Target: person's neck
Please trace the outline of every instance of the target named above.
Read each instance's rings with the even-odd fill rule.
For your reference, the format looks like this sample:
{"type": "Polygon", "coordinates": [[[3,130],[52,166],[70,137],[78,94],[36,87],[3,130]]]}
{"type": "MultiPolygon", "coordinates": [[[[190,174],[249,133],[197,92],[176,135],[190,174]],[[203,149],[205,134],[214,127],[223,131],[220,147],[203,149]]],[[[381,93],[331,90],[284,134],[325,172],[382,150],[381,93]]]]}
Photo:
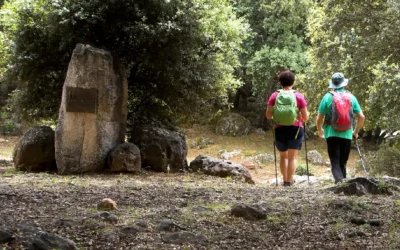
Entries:
{"type": "Polygon", "coordinates": [[[283,90],[291,90],[292,88],[292,86],[287,86],[289,87],[283,87],[283,90]]]}

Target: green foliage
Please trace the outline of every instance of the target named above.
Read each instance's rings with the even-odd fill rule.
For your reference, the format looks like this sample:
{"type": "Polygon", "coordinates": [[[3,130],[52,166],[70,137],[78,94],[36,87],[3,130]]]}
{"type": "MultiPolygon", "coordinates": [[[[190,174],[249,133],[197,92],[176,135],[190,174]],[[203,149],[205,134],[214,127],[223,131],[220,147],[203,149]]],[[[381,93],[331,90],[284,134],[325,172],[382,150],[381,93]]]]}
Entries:
{"type": "Polygon", "coordinates": [[[247,33],[247,26],[243,20],[236,17],[228,0],[128,0],[124,1],[108,0],[71,0],[67,1],[55,0],[32,1],[28,0],[16,0],[5,4],[0,15],[1,26],[0,43],[7,44],[1,52],[0,70],[7,69],[1,84],[17,81],[19,94],[14,97],[20,108],[20,113],[29,118],[56,118],[60,102],[62,86],[72,51],[77,43],[85,43],[111,51],[117,55],[126,67],[129,87],[129,120],[135,124],[159,121],[164,124],[182,117],[196,118],[211,107],[215,99],[226,100],[227,90],[238,87],[241,83],[233,77],[233,70],[240,65],[237,54],[247,33]]]}
{"type": "MultiPolygon", "coordinates": [[[[307,168],[301,165],[297,167],[295,171],[295,174],[301,176],[306,176],[307,174],[307,168]]],[[[313,176],[313,174],[311,169],[309,166],[309,176],[313,176]]]]}
{"type": "Polygon", "coordinates": [[[306,22],[309,10],[313,6],[313,1],[307,0],[286,0],[282,1],[272,0],[267,1],[261,0],[237,0],[237,10],[240,16],[244,16],[248,19],[250,26],[253,31],[253,35],[246,40],[245,45],[246,51],[241,56],[243,62],[247,67],[245,71],[247,75],[247,80],[253,84],[253,90],[257,93],[262,91],[263,97],[265,93],[270,93],[278,87],[274,79],[278,73],[284,69],[289,69],[297,73],[305,72],[309,64],[308,56],[306,52],[308,48],[308,44],[306,34],[306,22]]]}
{"type": "Polygon", "coordinates": [[[2,111],[0,114],[0,134],[3,135],[16,135],[20,132],[19,131],[17,123],[13,117],[6,111],[2,111]]]}
{"type": "Polygon", "coordinates": [[[202,149],[208,147],[208,146],[213,144],[215,143],[211,140],[207,138],[201,137],[196,137],[190,144],[190,148],[202,149]]]}
{"type": "Polygon", "coordinates": [[[398,101],[398,97],[400,93],[400,64],[389,64],[388,59],[374,66],[372,70],[374,81],[369,88],[369,97],[368,101],[370,109],[369,110],[369,117],[370,123],[383,128],[389,128],[396,129],[400,128],[400,118],[399,120],[400,106],[398,101]]]}
{"type": "Polygon", "coordinates": [[[369,170],[371,175],[387,175],[391,176],[400,177],[400,169],[398,168],[398,164],[400,161],[400,151],[397,145],[392,146],[387,143],[383,143],[380,147],[378,151],[374,153],[367,157],[368,161],[369,170]]]}
{"type": "Polygon", "coordinates": [[[399,9],[398,1],[328,0],[320,2],[311,12],[308,23],[308,33],[312,45],[310,51],[312,69],[305,79],[308,95],[315,97],[315,101],[311,103],[312,110],[317,108],[318,102],[324,93],[328,92],[328,81],[334,72],[343,72],[350,81],[348,89],[356,95],[367,117],[366,128],[373,128],[377,126],[396,128],[397,123],[388,122],[397,108],[393,104],[397,99],[397,89],[393,87],[398,77],[398,68],[400,44],[399,42],[400,22],[398,17],[399,9]],[[391,91],[396,91],[392,94],[388,95],[391,91]],[[397,75],[395,70],[397,67],[397,75]]]}

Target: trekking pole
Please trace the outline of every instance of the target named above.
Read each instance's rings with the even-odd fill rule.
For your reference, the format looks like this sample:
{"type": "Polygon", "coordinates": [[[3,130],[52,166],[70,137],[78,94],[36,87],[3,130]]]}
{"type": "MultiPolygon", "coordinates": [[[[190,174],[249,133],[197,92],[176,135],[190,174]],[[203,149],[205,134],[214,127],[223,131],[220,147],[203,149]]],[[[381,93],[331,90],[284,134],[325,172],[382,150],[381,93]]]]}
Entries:
{"type": "Polygon", "coordinates": [[[358,143],[357,138],[355,138],[356,147],[360,158],[364,173],[367,178],[368,178],[368,174],[366,170],[365,164],[362,156],[360,150],[358,143]]]}
{"type": "Polygon", "coordinates": [[[276,151],[276,143],[275,128],[275,123],[273,123],[273,140],[274,156],[275,167],[276,179],[276,186],[278,186],[278,177],[277,166],[276,151]]]}
{"type": "Polygon", "coordinates": [[[306,166],[307,176],[308,184],[310,184],[309,179],[309,173],[308,158],[307,149],[307,145],[306,140],[307,142],[306,135],[306,122],[304,122],[304,134],[305,150],[306,162],[306,166]]]}

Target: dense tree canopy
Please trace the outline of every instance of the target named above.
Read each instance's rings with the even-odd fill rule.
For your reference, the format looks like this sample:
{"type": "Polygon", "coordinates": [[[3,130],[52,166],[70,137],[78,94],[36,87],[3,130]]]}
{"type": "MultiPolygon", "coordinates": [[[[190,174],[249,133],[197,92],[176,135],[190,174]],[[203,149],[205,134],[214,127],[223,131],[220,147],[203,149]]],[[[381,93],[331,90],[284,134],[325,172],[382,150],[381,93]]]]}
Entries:
{"type": "Polygon", "coordinates": [[[244,45],[245,49],[241,54],[241,58],[245,72],[244,77],[247,78],[247,82],[251,82],[253,86],[253,90],[257,93],[261,92],[263,95],[271,90],[275,90],[277,86],[273,80],[280,71],[286,69],[290,69],[297,73],[305,72],[309,64],[307,53],[308,44],[306,36],[306,22],[309,10],[312,5],[312,0],[286,0],[282,1],[272,0],[236,0],[236,9],[239,15],[245,17],[248,21],[252,30],[252,35],[246,40],[244,45]]]}
{"type": "Polygon", "coordinates": [[[398,1],[354,0],[234,0],[128,0],[124,1],[110,0],[11,0],[2,5],[0,19],[0,82],[3,87],[7,84],[17,88],[10,99],[21,113],[32,119],[39,118],[56,118],[60,101],[61,91],[71,53],[77,43],[85,43],[112,51],[120,58],[127,70],[130,93],[129,105],[130,119],[133,123],[146,123],[155,120],[166,122],[171,121],[189,121],[208,114],[213,104],[227,102],[226,93],[246,83],[255,94],[260,94],[264,106],[266,94],[277,88],[273,79],[280,70],[289,69],[296,73],[298,88],[305,93],[311,111],[315,114],[320,98],[326,93],[329,79],[334,72],[343,72],[350,80],[349,90],[357,96],[367,116],[367,128],[377,127],[393,129],[399,128],[400,120],[396,118],[400,110],[397,99],[399,94],[400,48],[399,38],[400,26],[398,1]]]}
{"type": "Polygon", "coordinates": [[[2,47],[1,55],[10,60],[2,61],[2,68],[7,70],[2,81],[16,83],[19,89],[13,95],[23,113],[31,118],[46,117],[56,117],[60,101],[62,86],[70,57],[76,43],[83,43],[110,50],[119,57],[127,69],[130,94],[129,107],[131,120],[136,123],[165,118],[172,119],[196,116],[213,103],[209,100],[225,98],[227,90],[241,84],[233,75],[233,70],[239,65],[238,56],[241,42],[247,35],[247,26],[244,21],[237,18],[227,0],[127,0],[123,1],[109,0],[96,0],[92,1],[80,0],[44,0],[39,1],[17,0],[8,2],[1,11],[2,43],[11,42],[2,47]]]}
{"type": "Polygon", "coordinates": [[[400,119],[395,118],[400,110],[396,96],[400,94],[398,86],[399,82],[400,43],[398,35],[400,31],[399,10],[399,2],[390,0],[381,1],[347,0],[324,0],[313,11],[309,18],[309,34],[312,44],[310,51],[312,57],[313,68],[309,75],[309,81],[315,82],[315,86],[309,85],[309,91],[314,96],[319,96],[326,91],[328,79],[333,72],[342,71],[350,80],[349,88],[358,98],[367,114],[367,126],[370,128],[378,126],[394,129],[399,128],[400,119]]]}

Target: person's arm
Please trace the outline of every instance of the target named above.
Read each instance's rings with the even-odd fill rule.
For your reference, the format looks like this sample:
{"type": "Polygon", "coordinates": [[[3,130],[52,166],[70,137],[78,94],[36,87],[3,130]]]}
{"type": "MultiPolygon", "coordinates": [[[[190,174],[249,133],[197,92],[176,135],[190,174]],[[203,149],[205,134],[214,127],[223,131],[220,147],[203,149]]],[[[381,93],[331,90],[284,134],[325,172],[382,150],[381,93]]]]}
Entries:
{"type": "Polygon", "coordinates": [[[304,122],[308,121],[309,117],[309,113],[307,109],[308,108],[301,108],[299,114],[300,114],[299,119],[300,120],[304,121],[304,122]]]}
{"type": "Polygon", "coordinates": [[[354,131],[353,132],[353,136],[356,140],[358,138],[358,134],[363,126],[365,119],[365,117],[362,111],[361,110],[358,114],[357,112],[357,123],[354,131]]]}
{"type": "Polygon", "coordinates": [[[273,106],[269,105],[267,105],[266,116],[267,119],[272,119],[273,115],[273,106]]]}
{"type": "Polygon", "coordinates": [[[323,115],[319,113],[318,114],[316,122],[318,133],[318,135],[320,138],[324,138],[324,131],[323,127],[324,119],[324,115],[323,115]]]}

